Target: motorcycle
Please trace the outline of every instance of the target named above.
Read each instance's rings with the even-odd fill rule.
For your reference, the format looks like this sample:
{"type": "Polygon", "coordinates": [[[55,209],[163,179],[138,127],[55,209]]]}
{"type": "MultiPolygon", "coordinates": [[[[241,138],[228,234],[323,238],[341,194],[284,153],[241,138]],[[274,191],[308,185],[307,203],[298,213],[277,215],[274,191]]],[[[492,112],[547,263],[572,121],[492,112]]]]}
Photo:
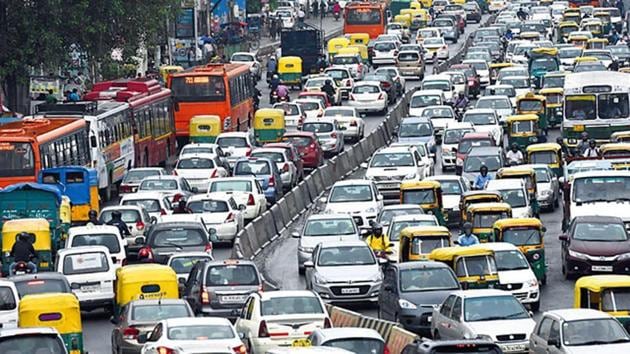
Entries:
{"type": "Polygon", "coordinates": [[[34,273],[33,269],[29,267],[27,262],[21,261],[16,263],[14,275],[21,275],[34,273]]]}
{"type": "Polygon", "coordinates": [[[334,15],[335,21],[339,21],[340,16],[340,12],[338,11],[334,11],[334,15]]]}

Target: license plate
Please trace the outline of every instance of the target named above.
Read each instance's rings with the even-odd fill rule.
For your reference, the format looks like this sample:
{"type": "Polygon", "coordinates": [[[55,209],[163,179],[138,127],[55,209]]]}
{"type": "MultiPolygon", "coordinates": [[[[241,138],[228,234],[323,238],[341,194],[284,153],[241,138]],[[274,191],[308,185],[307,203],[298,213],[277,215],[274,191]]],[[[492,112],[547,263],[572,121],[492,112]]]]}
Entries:
{"type": "Polygon", "coordinates": [[[432,322],[432,316],[430,316],[427,318],[427,322],[432,322]]]}
{"type": "Polygon", "coordinates": [[[358,294],[360,292],[359,288],[342,288],[341,291],[342,294],[358,294]]]}
{"type": "Polygon", "coordinates": [[[399,188],[399,185],[397,184],[384,184],[380,185],[380,188],[387,189],[394,189],[399,188]]]}
{"type": "Polygon", "coordinates": [[[613,271],[613,267],[611,266],[592,266],[592,271],[603,272],[611,272],[613,271]]]}
{"type": "Polygon", "coordinates": [[[39,267],[41,268],[50,266],[49,265],[49,263],[47,262],[40,262],[39,267]]]}
{"type": "Polygon", "coordinates": [[[525,345],[519,344],[515,344],[513,345],[501,345],[502,348],[504,352],[517,352],[524,351],[525,349],[525,345]]]}
{"type": "Polygon", "coordinates": [[[99,289],[99,285],[88,285],[84,286],[80,286],[82,287],[80,288],[82,292],[95,292],[99,289]]]}
{"type": "Polygon", "coordinates": [[[243,295],[231,295],[227,296],[221,296],[220,298],[220,302],[225,303],[239,303],[244,301],[245,300],[245,296],[243,295]]]}

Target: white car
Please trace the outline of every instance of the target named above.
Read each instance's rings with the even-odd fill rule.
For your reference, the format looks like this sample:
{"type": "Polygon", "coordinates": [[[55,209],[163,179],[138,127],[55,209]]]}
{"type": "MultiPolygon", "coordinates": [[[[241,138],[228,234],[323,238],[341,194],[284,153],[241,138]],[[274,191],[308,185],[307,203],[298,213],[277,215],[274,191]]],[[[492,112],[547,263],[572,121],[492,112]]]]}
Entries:
{"type": "Polygon", "coordinates": [[[312,119],[316,119],[322,116],[325,108],[322,103],[321,100],[309,98],[300,98],[291,102],[297,103],[302,109],[305,115],[305,120],[312,119]]]}
{"type": "Polygon", "coordinates": [[[160,167],[144,167],[140,168],[133,168],[127,171],[120,184],[118,192],[120,196],[130,193],[136,193],[138,186],[143,179],[151,176],[168,175],[168,172],[164,168],[160,167]]]}
{"type": "Polygon", "coordinates": [[[418,90],[413,93],[409,105],[409,115],[417,117],[421,116],[424,109],[429,106],[442,105],[446,104],[447,101],[444,92],[440,89],[433,89],[429,90],[418,90]]]}
{"type": "Polygon", "coordinates": [[[342,102],[341,95],[341,91],[337,85],[337,84],[333,78],[326,76],[322,77],[316,77],[308,79],[305,83],[303,87],[303,91],[321,91],[321,89],[327,81],[330,81],[335,90],[335,93],[333,97],[333,102],[330,103],[333,105],[340,105],[342,102]]]}
{"type": "Polygon", "coordinates": [[[442,140],[441,151],[441,166],[443,171],[449,168],[455,168],[456,164],[456,150],[459,144],[459,142],[465,133],[474,132],[474,128],[472,124],[468,123],[462,123],[458,122],[456,123],[449,123],[445,128],[442,140]]]}
{"type": "Polygon", "coordinates": [[[278,168],[281,178],[283,187],[287,191],[297,185],[299,178],[297,168],[293,162],[289,158],[285,149],[279,148],[258,148],[251,153],[250,157],[267,158],[274,162],[278,168]]]}
{"type": "Polygon", "coordinates": [[[112,262],[112,258],[107,247],[103,246],[81,246],[58,250],[57,255],[55,269],[59,273],[64,274],[71,285],[72,290],[79,300],[81,310],[92,310],[96,308],[104,308],[106,311],[113,307],[114,299],[114,284],[116,280],[116,268],[112,262]]]}
{"type": "Polygon", "coordinates": [[[447,60],[449,57],[449,52],[448,45],[445,41],[443,37],[431,37],[423,39],[423,46],[426,50],[424,56],[425,62],[434,62],[438,59],[447,60]]]}
{"type": "Polygon", "coordinates": [[[529,77],[519,76],[508,76],[504,77],[497,81],[497,84],[502,85],[510,85],[514,88],[517,97],[525,94],[531,91],[531,86],[530,82],[529,77]]]}
{"type": "Polygon", "coordinates": [[[65,248],[72,248],[82,246],[104,246],[108,249],[113,266],[116,268],[121,267],[127,264],[127,258],[126,254],[127,240],[121,237],[119,227],[108,225],[89,225],[85,226],[81,226],[69,227],[68,236],[65,243],[65,248]]]}
{"type": "Polygon", "coordinates": [[[188,279],[190,272],[195,264],[200,261],[212,261],[213,259],[212,255],[205,252],[196,252],[177,252],[170,256],[166,264],[174,270],[180,282],[185,283],[188,279]]]}
{"type": "Polygon", "coordinates": [[[375,152],[368,163],[361,164],[361,168],[366,168],[365,178],[369,179],[374,181],[380,193],[386,198],[399,200],[400,196],[400,185],[403,180],[421,180],[429,174],[429,167],[424,165],[418,152],[414,147],[406,146],[400,147],[385,147],[375,152]]]}
{"type": "Polygon", "coordinates": [[[345,147],[344,132],[338,121],[333,118],[325,118],[323,117],[318,119],[308,120],[303,124],[303,131],[311,132],[315,134],[321,146],[323,152],[327,155],[338,155],[343,151],[345,147]]]}
{"type": "Polygon", "coordinates": [[[245,220],[253,220],[267,210],[267,201],[261,186],[255,177],[241,176],[213,179],[208,188],[208,193],[222,192],[231,195],[238,204],[246,205],[246,209],[242,212],[245,220]]]}
{"type": "Polygon", "coordinates": [[[431,330],[434,338],[439,338],[443,340],[456,340],[477,338],[492,341],[499,345],[504,353],[527,353],[529,348],[529,337],[535,326],[535,322],[522,304],[509,292],[491,289],[481,289],[479,290],[463,290],[452,292],[439,307],[433,310],[431,325],[431,330]]]}
{"type": "Polygon", "coordinates": [[[204,195],[197,195],[190,198],[187,203],[187,207],[192,213],[200,216],[204,224],[209,231],[212,227],[215,230],[217,238],[221,241],[233,242],[237,234],[244,226],[244,222],[243,211],[247,208],[243,205],[238,205],[231,195],[223,192],[215,192],[204,195]]]}
{"type": "Polygon", "coordinates": [[[431,143],[427,142],[413,142],[409,141],[407,142],[395,142],[390,144],[390,148],[399,147],[415,148],[420,156],[419,165],[424,166],[426,173],[425,177],[434,175],[434,164],[435,154],[431,153],[428,145],[431,143]]]}
{"type": "Polygon", "coordinates": [[[514,107],[512,104],[512,100],[510,97],[503,95],[495,95],[489,96],[480,97],[475,105],[475,109],[489,109],[494,110],[501,124],[505,125],[508,116],[514,114],[514,107]]]}
{"type": "Polygon", "coordinates": [[[280,17],[282,21],[282,28],[286,29],[290,29],[294,27],[296,18],[295,20],[294,12],[287,10],[282,9],[278,9],[276,12],[276,17],[280,17]]]}
{"type": "Polygon", "coordinates": [[[377,221],[383,228],[383,233],[388,234],[387,232],[390,224],[393,218],[397,216],[416,215],[421,215],[425,214],[423,209],[419,205],[413,204],[394,204],[385,206],[383,208],[377,217],[377,221]]]}
{"type": "Polygon", "coordinates": [[[357,142],[363,138],[365,133],[365,122],[360,116],[356,108],[344,106],[346,107],[329,107],[325,109],[323,117],[335,118],[344,129],[344,138],[357,142]]]}
{"type": "Polygon", "coordinates": [[[357,80],[361,80],[365,74],[368,70],[363,64],[360,55],[356,54],[339,54],[335,55],[331,62],[333,68],[344,68],[349,69],[353,77],[357,80]]]}
{"type": "Polygon", "coordinates": [[[408,29],[404,28],[401,23],[392,22],[394,23],[388,23],[386,27],[386,33],[389,34],[395,34],[401,37],[403,43],[408,43],[409,41],[410,34],[408,29]]]}
{"type": "Polygon", "coordinates": [[[241,158],[249,156],[256,144],[253,130],[246,132],[227,132],[219,134],[216,139],[216,144],[222,148],[224,152],[228,153],[228,160],[230,168],[233,168],[236,161],[241,158]]]}
{"type": "Polygon", "coordinates": [[[482,87],[484,87],[490,84],[490,72],[489,63],[483,60],[473,59],[465,60],[461,64],[467,64],[473,66],[480,78],[480,82],[482,87]]]}
{"type": "Polygon", "coordinates": [[[325,213],[336,214],[350,214],[353,218],[358,226],[364,228],[370,227],[370,223],[376,220],[377,216],[383,208],[383,196],[379,193],[375,183],[369,180],[357,179],[350,179],[348,180],[338,181],[333,185],[327,198],[322,198],[322,202],[326,202],[325,213]]]}
{"type": "Polygon", "coordinates": [[[191,187],[192,189],[196,188],[198,193],[206,190],[210,179],[213,178],[227,177],[229,174],[227,170],[222,166],[220,161],[215,155],[205,154],[196,154],[192,155],[185,155],[178,160],[173,171],[178,176],[184,177],[191,187]]]}
{"type": "Polygon", "coordinates": [[[496,84],[494,85],[490,85],[486,87],[484,92],[484,96],[507,96],[510,100],[512,107],[516,107],[516,100],[517,98],[516,91],[513,86],[509,85],[500,85],[496,84]]]}
{"type": "Polygon", "coordinates": [[[295,102],[281,102],[273,105],[273,108],[283,110],[285,115],[285,125],[287,130],[300,130],[304,120],[306,119],[306,112],[303,110],[301,105],[295,102]]]}
{"type": "Polygon", "coordinates": [[[457,123],[457,119],[456,114],[454,110],[451,106],[445,105],[440,106],[432,106],[426,107],[423,111],[421,116],[430,119],[432,123],[434,130],[434,134],[437,141],[441,141],[442,139],[443,133],[447,125],[457,123]]]}
{"type": "Polygon", "coordinates": [[[496,191],[500,193],[504,202],[510,205],[512,210],[512,217],[517,218],[528,218],[533,216],[533,209],[524,180],[513,178],[507,178],[505,179],[495,179],[488,181],[485,189],[491,191],[496,191]]]}
{"type": "Polygon", "coordinates": [[[347,68],[343,67],[333,66],[325,69],[324,73],[332,78],[336,83],[341,93],[342,99],[349,99],[349,95],[355,83],[353,77],[351,70],[347,68]]]}
{"type": "Polygon", "coordinates": [[[246,301],[241,314],[237,319],[235,323],[236,330],[247,347],[248,353],[253,354],[264,354],[269,350],[281,346],[291,346],[294,340],[305,338],[317,328],[332,328],[329,316],[324,304],[316,294],[310,291],[300,291],[282,290],[278,291],[251,293],[246,301]]]}
{"type": "Polygon", "coordinates": [[[212,143],[188,143],[182,147],[179,154],[179,159],[187,155],[204,154],[215,155],[221,158],[227,157],[223,151],[223,149],[216,144],[212,143]]]}
{"type": "Polygon", "coordinates": [[[172,213],[172,206],[170,198],[158,192],[142,192],[140,193],[136,193],[125,195],[121,198],[120,203],[121,206],[140,206],[149,213],[149,216],[157,218],[163,215],[172,213]]]}
{"type": "Polygon", "coordinates": [[[607,50],[595,49],[592,49],[588,50],[584,50],[581,56],[584,57],[594,57],[598,59],[607,69],[615,60],[610,50],[606,49],[607,50]]]}
{"type": "Polygon", "coordinates": [[[374,66],[381,65],[396,65],[396,58],[400,46],[400,42],[396,41],[377,41],[373,47],[374,52],[372,62],[374,66]]]}
{"type": "Polygon", "coordinates": [[[498,12],[502,10],[506,7],[506,2],[503,0],[491,0],[488,6],[488,10],[490,13],[494,13],[498,12]]]}
{"type": "MultiPolygon", "coordinates": [[[[499,117],[493,108],[481,108],[469,109],[464,115],[461,122],[466,122],[472,124],[476,132],[486,132],[491,134],[495,142],[497,142],[497,146],[502,146],[503,136],[503,128],[500,124],[499,117]]],[[[482,97],[479,99],[477,104],[483,106],[489,103],[487,99],[492,100],[498,96],[493,96],[491,97],[482,97]]]]}
{"type": "Polygon", "coordinates": [[[418,29],[416,36],[416,43],[420,45],[423,45],[424,41],[428,38],[438,38],[442,36],[441,32],[439,28],[431,27],[424,27],[426,28],[422,28],[418,29]]]}
{"type": "Polygon", "coordinates": [[[451,77],[451,81],[454,87],[454,91],[455,93],[454,97],[459,93],[464,93],[465,97],[469,97],[469,90],[466,76],[465,76],[464,72],[460,71],[449,71],[440,73],[443,75],[447,75],[451,77]]]}
{"type": "Polygon", "coordinates": [[[0,297],[3,306],[0,309],[0,325],[2,329],[14,328],[18,328],[18,310],[20,298],[15,285],[13,281],[4,280],[0,280],[0,297]]]}
{"type": "Polygon", "coordinates": [[[255,53],[245,52],[236,52],[232,54],[230,61],[232,63],[243,64],[248,66],[252,75],[258,80],[261,78],[263,69],[261,63],[257,59],[255,53]]]}
{"type": "Polygon", "coordinates": [[[174,204],[183,198],[187,198],[198,192],[197,187],[193,188],[183,176],[158,176],[148,177],[142,180],[142,181],[138,187],[138,193],[154,192],[159,193],[169,198],[174,204]]]}
{"type": "Polygon", "coordinates": [[[372,81],[363,81],[356,83],[349,97],[348,105],[355,108],[360,112],[380,112],[385,113],[387,110],[389,97],[387,93],[380,87],[380,82],[372,81]]]}
{"type": "Polygon", "coordinates": [[[427,180],[432,180],[440,182],[442,193],[442,200],[444,212],[448,214],[448,219],[449,223],[457,222],[460,218],[460,203],[462,194],[470,190],[470,183],[461,176],[453,175],[440,175],[436,176],[431,176],[427,177],[427,180]]]}
{"type": "Polygon", "coordinates": [[[159,322],[151,332],[147,334],[143,334],[139,341],[141,343],[145,343],[141,350],[141,354],[161,354],[165,353],[164,348],[174,348],[176,351],[169,349],[169,353],[191,353],[224,352],[228,350],[232,353],[246,353],[246,349],[244,345],[231,322],[227,318],[213,317],[203,317],[187,318],[170,318],[159,322]]]}

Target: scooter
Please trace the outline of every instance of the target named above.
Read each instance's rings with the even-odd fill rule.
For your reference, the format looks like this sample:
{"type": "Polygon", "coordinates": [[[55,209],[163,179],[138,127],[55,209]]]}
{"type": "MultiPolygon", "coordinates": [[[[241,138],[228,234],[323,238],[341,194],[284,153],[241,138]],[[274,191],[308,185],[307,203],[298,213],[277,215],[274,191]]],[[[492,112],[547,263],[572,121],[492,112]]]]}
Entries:
{"type": "Polygon", "coordinates": [[[340,16],[340,12],[339,11],[335,11],[334,14],[335,21],[339,21],[340,16]]]}
{"type": "Polygon", "coordinates": [[[34,273],[33,269],[29,267],[27,262],[21,261],[16,263],[14,275],[21,275],[34,273]]]}

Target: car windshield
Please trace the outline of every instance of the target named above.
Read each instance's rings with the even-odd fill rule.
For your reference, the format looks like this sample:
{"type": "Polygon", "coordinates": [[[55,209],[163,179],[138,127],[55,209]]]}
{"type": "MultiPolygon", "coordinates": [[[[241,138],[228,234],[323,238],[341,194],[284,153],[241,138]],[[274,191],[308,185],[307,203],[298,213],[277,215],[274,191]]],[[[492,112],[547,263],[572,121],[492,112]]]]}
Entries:
{"type": "Polygon", "coordinates": [[[123,179],[123,183],[137,183],[147,177],[156,176],[160,174],[157,170],[129,170],[123,179]]]}
{"type": "Polygon", "coordinates": [[[120,246],[120,236],[116,234],[87,234],[83,235],[76,235],[72,238],[71,247],[86,246],[91,246],[96,245],[103,246],[107,247],[111,255],[112,254],[118,253],[121,251],[120,246]]]}
{"type": "Polygon", "coordinates": [[[438,180],[441,186],[442,194],[445,195],[461,195],[462,193],[461,185],[459,181],[457,180],[438,180]]]}
{"type": "Polygon", "coordinates": [[[151,241],[148,243],[153,247],[172,247],[177,248],[193,246],[207,245],[207,238],[202,231],[196,228],[173,227],[171,228],[159,229],[150,235],[151,241]]]}
{"type": "Polygon", "coordinates": [[[490,172],[496,171],[503,166],[502,165],[500,157],[496,156],[469,156],[464,163],[464,172],[479,172],[481,167],[482,166],[486,166],[490,172]]]}
{"type": "Polygon", "coordinates": [[[122,202],[122,205],[127,205],[140,206],[144,208],[147,212],[158,212],[161,210],[159,200],[151,199],[140,199],[136,200],[126,200],[122,202]]]}
{"type": "Polygon", "coordinates": [[[144,322],[155,323],[165,319],[185,317],[191,317],[191,314],[188,308],[184,303],[180,304],[157,304],[143,305],[133,305],[131,313],[131,320],[139,322],[144,322]]]}
{"type": "Polygon", "coordinates": [[[322,122],[308,122],[303,124],[302,130],[304,131],[316,133],[329,133],[333,131],[334,127],[332,123],[322,122]]]}
{"type": "Polygon", "coordinates": [[[13,291],[10,287],[6,286],[0,286],[0,311],[12,310],[16,309],[17,305],[17,302],[14,295],[13,291]]]}
{"type": "MultiPolygon", "coordinates": [[[[493,114],[489,113],[469,113],[464,115],[463,122],[467,122],[471,123],[476,126],[483,125],[497,125],[496,119],[493,114]]],[[[485,100],[480,100],[477,105],[484,104],[485,100]]],[[[487,108],[486,106],[482,108],[487,108]]]]}
{"type": "MultiPolygon", "coordinates": [[[[528,78],[505,78],[500,81],[501,86],[502,85],[510,85],[517,89],[529,88],[529,83],[527,79],[528,78]]],[[[484,107],[487,108],[489,107],[484,107]]]]}
{"type": "Polygon", "coordinates": [[[390,226],[387,233],[390,241],[399,241],[400,237],[400,233],[407,227],[432,226],[438,226],[437,219],[419,219],[417,220],[397,221],[393,221],[390,226]]]}
{"type": "Polygon", "coordinates": [[[513,228],[510,228],[503,231],[503,241],[509,243],[513,244],[517,246],[530,245],[538,245],[542,243],[542,235],[539,229],[535,228],[528,228],[524,227],[522,228],[517,227],[513,228]]]}
{"type": "Polygon", "coordinates": [[[576,179],[573,184],[573,191],[572,200],[575,202],[579,202],[583,203],[594,202],[622,200],[630,200],[630,177],[616,176],[603,176],[599,177],[588,177],[576,179]]]}
{"type": "Polygon", "coordinates": [[[386,209],[382,211],[379,217],[379,222],[383,225],[389,225],[393,218],[397,216],[416,215],[422,215],[424,214],[423,210],[419,207],[415,207],[413,208],[391,209],[386,209]]]}
{"type": "Polygon", "coordinates": [[[358,58],[354,56],[335,56],[332,61],[333,66],[334,65],[343,65],[358,64],[359,62],[358,58]]]}
{"type": "Polygon", "coordinates": [[[413,157],[411,153],[378,153],[373,156],[370,162],[370,167],[380,167],[378,168],[387,167],[407,167],[414,166],[414,161],[413,157]]]}
{"type": "Polygon", "coordinates": [[[544,168],[537,168],[535,169],[536,177],[536,183],[547,183],[551,181],[550,176],[544,168]]]}
{"type": "MultiPolygon", "coordinates": [[[[139,211],[135,210],[115,209],[121,213],[121,219],[126,223],[137,223],[138,221],[142,221],[142,219],[139,211]]],[[[99,220],[105,223],[109,222],[112,218],[113,209],[111,209],[102,211],[99,220]]]]}
{"type": "Polygon", "coordinates": [[[442,38],[440,37],[430,37],[424,39],[423,44],[425,47],[428,46],[435,47],[439,46],[444,45],[444,42],[442,38]]]}
{"type": "Polygon", "coordinates": [[[464,134],[470,132],[471,132],[475,131],[471,128],[465,128],[463,129],[446,129],[444,133],[443,142],[445,144],[455,144],[459,143],[464,134]]]}
{"type": "Polygon", "coordinates": [[[630,338],[620,323],[616,319],[610,318],[605,318],[601,319],[591,319],[571,321],[567,321],[563,322],[562,331],[562,337],[565,346],[576,346],[599,345],[630,342],[630,338]]]}
{"type": "Polygon", "coordinates": [[[455,290],[459,289],[459,283],[448,268],[428,268],[404,269],[400,271],[400,287],[403,292],[418,292],[425,291],[448,290],[455,290]]]}
{"type": "Polygon", "coordinates": [[[321,219],[308,221],[303,232],[303,236],[320,236],[353,235],[357,234],[353,221],[347,218],[342,219],[327,219],[323,220],[321,219]]]}
{"type": "Polygon", "coordinates": [[[189,202],[186,206],[194,213],[220,213],[229,212],[230,210],[227,202],[223,200],[217,200],[207,199],[205,200],[197,200],[189,202]]]}
{"type": "Polygon", "coordinates": [[[261,299],[261,316],[297,315],[302,314],[324,314],[324,311],[318,297],[312,296],[280,296],[276,297],[272,297],[268,299],[261,299]]]}
{"type": "Polygon", "coordinates": [[[495,212],[489,211],[491,212],[481,212],[475,213],[473,219],[472,223],[474,228],[492,228],[495,222],[501,219],[509,218],[507,212],[495,212]]]}
{"type": "Polygon", "coordinates": [[[498,271],[507,271],[525,269],[529,269],[529,264],[526,258],[520,251],[516,250],[510,250],[506,251],[495,251],[494,254],[496,265],[498,271]]]}
{"type": "Polygon", "coordinates": [[[359,202],[368,202],[373,200],[372,188],[368,185],[344,185],[342,186],[335,186],[330,193],[329,203],[359,202]]]}
{"type": "Polygon", "coordinates": [[[614,287],[609,289],[605,289],[602,293],[602,311],[609,312],[613,312],[630,311],[630,287],[614,287]]]}
{"type": "Polygon", "coordinates": [[[513,295],[500,295],[498,296],[489,296],[468,298],[464,299],[464,320],[468,322],[504,320],[529,319],[529,315],[521,303],[513,295]]]}
{"type": "Polygon", "coordinates": [[[412,137],[425,137],[433,135],[433,130],[430,124],[425,122],[415,123],[407,123],[403,122],[400,127],[399,136],[403,138],[412,137]]]}
{"type": "MultiPolygon", "coordinates": [[[[530,163],[535,164],[555,164],[558,162],[557,158],[557,154],[553,151],[540,151],[538,152],[532,152],[529,157],[529,159],[530,163]]],[[[539,180],[538,177],[537,180],[539,180]]]]}
{"type": "Polygon", "coordinates": [[[378,339],[368,338],[359,338],[346,338],[329,340],[321,344],[323,345],[321,346],[338,348],[347,350],[348,352],[357,353],[374,354],[378,354],[383,353],[385,349],[385,345],[383,341],[378,339]]]}
{"type": "Polygon", "coordinates": [[[502,196],[503,201],[509,204],[513,208],[527,207],[527,201],[524,189],[520,188],[518,189],[503,189],[499,191],[502,196]]]}
{"type": "Polygon", "coordinates": [[[20,297],[21,298],[27,295],[46,293],[68,293],[71,291],[68,286],[67,283],[60,279],[45,279],[37,278],[37,279],[21,281],[16,281],[14,282],[20,297]]]}
{"type": "Polygon", "coordinates": [[[336,80],[344,79],[349,78],[349,75],[347,71],[345,70],[333,69],[329,69],[325,71],[326,75],[327,75],[336,80]]]}
{"type": "Polygon", "coordinates": [[[452,109],[448,108],[438,107],[440,108],[427,108],[423,110],[422,115],[423,117],[436,118],[454,118],[453,111],[452,109]]]}
{"type": "Polygon", "coordinates": [[[488,109],[511,109],[511,104],[509,100],[510,99],[498,98],[494,98],[490,99],[479,99],[475,107],[475,108],[488,109]]]}
{"type": "Polygon", "coordinates": [[[173,179],[146,179],[141,182],[138,189],[141,191],[143,190],[150,191],[162,191],[177,190],[178,186],[177,181],[173,179]]]}
{"type": "Polygon", "coordinates": [[[211,159],[199,158],[184,158],[179,160],[175,168],[178,169],[210,169],[215,168],[215,164],[211,159]]]}
{"type": "Polygon", "coordinates": [[[209,192],[252,192],[252,181],[236,180],[227,180],[225,181],[220,181],[212,182],[209,189],[209,192]]]}
{"type": "Polygon", "coordinates": [[[436,194],[433,189],[425,189],[419,190],[410,189],[406,190],[401,190],[402,196],[402,203],[407,204],[430,204],[435,202],[435,196],[436,194]]]}
{"type": "Polygon", "coordinates": [[[563,48],[558,51],[558,57],[561,59],[573,59],[581,55],[582,51],[581,49],[577,48],[563,48]]]}
{"type": "Polygon", "coordinates": [[[449,81],[440,81],[434,80],[436,81],[426,81],[422,83],[422,89],[429,90],[451,91],[451,85],[449,81]]]}
{"type": "Polygon", "coordinates": [[[266,158],[276,163],[284,163],[286,160],[284,154],[280,152],[264,151],[255,151],[251,153],[250,157],[266,158]]]}
{"type": "Polygon", "coordinates": [[[245,137],[218,137],[216,142],[218,146],[222,147],[223,148],[233,147],[240,148],[248,147],[247,140],[245,137]]]}
{"type": "Polygon", "coordinates": [[[371,265],[376,264],[376,261],[370,248],[366,246],[355,246],[331,247],[322,249],[318,258],[318,266],[330,267],[331,266],[348,266],[371,265]]]}
{"type": "Polygon", "coordinates": [[[171,259],[169,265],[175,272],[177,274],[184,274],[188,275],[195,264],[200,261],[207,260],[212,260],[212,258],[208,256],[178,256],[171,259]]]}
{"type": "Polygon", "coordinates": [[[266,161],[244,161],[242,162],[237,162],[236,166],[234,169],[234,175],[271,175],[271,169],[269,165],[266,161]]]}
{"type": "Polygon", "coordinates": [[[458,148],[458,152],[465,154],[469,153],[472,148],[475,147],[481,147],[492,146],[492,141],[486,138],[487,139],[464,139],[459,142],[458,148]]]}
{"type": "Polygon", "coordinates": [[[33,333],[35,334],[11,336],[0,338],[0,353],[9,354],[58,354],[67,353],[67,351],[62,340],[57,335],[33,333]]]}
{"type": "Polygon", "coordinates": [[[218,265],[209,267],[206,274],[206,286],[247,286],[245,285],[255,286],[260,284],[260,280],[255,267],[249,264],[228,264],[224,265],[218,265]]]}
{"type": "Polygon", "coordinates": [[[628,241],[628,236],[624,224],[620,223],[583,222],[579,222],[575,226],[573,233],[572,238],[576,240],[587,241],[628,241]]]}
{"type": "Polygon", "coordinates": [[[107,255],[102,252],[90,252],[88,253],[75,254],[67,255],[63,260],[63,275],[69,275],[96,273],[109,271],[109,265],[107,255]]]}
{"type": "Polygon", "coordinates": [[[250,62],[254,61],[254,59],[251,55],[245,54],[233,54],[231,58],[232,61],[243,62],[250,62]]]}
{"type": "Polygon", "coordinates": [[[176,341],[189,341],[212,340],[220,340],[236,338],[236,335],[231,326],[226,324],[223,325],[219,324],[207,324],[203,325],[189,325],[168,327],[167,338],[176,341]]]}

